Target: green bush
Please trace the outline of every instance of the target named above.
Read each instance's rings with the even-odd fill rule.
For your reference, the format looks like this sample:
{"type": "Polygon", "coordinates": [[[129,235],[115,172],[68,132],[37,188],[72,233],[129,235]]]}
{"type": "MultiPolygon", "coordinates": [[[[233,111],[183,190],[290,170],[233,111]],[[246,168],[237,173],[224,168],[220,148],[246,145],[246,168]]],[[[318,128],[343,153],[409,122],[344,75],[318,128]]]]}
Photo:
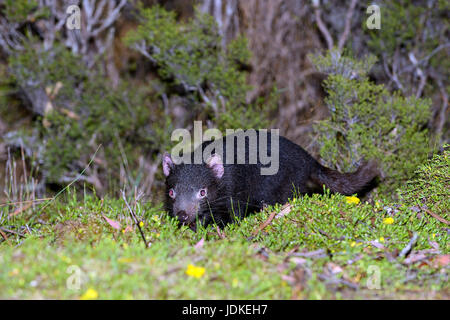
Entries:
{"type": "Polygon", "coordinates": [[[17,23],[22,23],[30,19],[37,19],[43,17],[47,17],[49,9],[48,7],[43,7],[39,8],[38,1],[34,0],[5,0],[3,6],[4,4],[4,11],[7,18],[8,16],[8,20],[17,23]]]}
{"type": "Polygon", "coordinates": [[[430,97],[433,102],[433,117],[428,125],[433,131],[436,141],[448,142],[449,132],[444,110],[446,103],[444,97],[448,91],[448,84],[447,80],[450,76],[450,61],[448,52],[448,35],[450,28],[450,21],[447,16],[450,9],[450,2],[443,0],[431,1],[401,0],[397,1],[387,1],[381,4],[381,29],[367,30],[364,20],[363,27],[368,36],[367,45],[370,52],[380,58],[381,62],[379,67],[373,71],[373,75],[385,82],[389,89],[399,90],[406,96],[413,95],[417,97],[430,97]]]}
{"type": "MultiPolygon", "coordinates": [[[[446,13],[450,8],[448,1],[442,0],[431,2],[426,6],[417,1],[407,0],[387,1],[382,8],[382,28],[366,31],[370,34],[369,47],[378,55],[388,57],[391,63],[397,50],[409,52],[413,51],[421,57],[431,53],[441,42],[443,38],[443,33],[448,32],[449,22],[446,18],[446,13]],[[426,33],[426,37],[422,37],[422,32],[426,33]]],[[[448,67],[449,63],[444,50],[440,54],[430,57],[434,66],[438,63],[445,63],[448,67]]],[[[365,22],[362,27],[366,28],[365,22]]]]}
{"type": "Polygon", "coordinates": [[[412,180],[407,182],[400,192],[400,195],[404,202],[410,205],[426,208],[439,215],[449,221],[450,203],[450,146],[446,145],[442,154],[435,154],[432,159],[423,164],[415,171],[415,175],[412,180]]]}
{"type": "Polygon", "coordinates": [[[311,58],[318,69],[329,76],[324,82],[324,86],[327,93],[326,104],[330,114],[330,118],[317,123],[314,127],[318,137],[317,142],[320,149],[320,155],[327,165],[343,171],[350,171],[356,169],[362,159],[373,159],[377,160],[383,172],[383,182],[380,190],[392,191],[406,180],[411,177],[416,167],[424,161],[430,151],[428,131],[424,128],[430,116],[430,101],[411,97],[404,97],[396,92],[391,94],[383,85],[377,85],[370,81],[367,75],[375,61],[373,57],[368,57],[361,61],[348,57],[343,56],[339,51],[334,50],[324,55],[317,55],[311,58]]]}
{"type": "Polygon", "coordinates": [[[29,93],[38,90],[44,90],[49,98],[43,113],[34,124],[39,130],[39,143],[25,147],[32,149],[40,162],[47,182],[61,184],[66,184],[75,178],[88,164],[97,149],[102,146],[97,155],[97,162],[92,163],[86,175],[93,177],[95,171],[96,179],[85,179],[103,192],[113,185],[117,186],[121,177],[118,168],[126,163],[130,165],[127,178],[136,177],[137,160],[139,156],[157,154],[169,137],[165,130],[168,123],[163,111],[157,104],[153,104],[147,88],[135,88],[123,80],[114,91],[111,85],[99,68],[92,70],[80,68],[81,58],[73,54],[61,45],[56,44],[51,51],[46,51],[33,40],[25,44],[25,50],[9,58],[9,70],[16,87],[29,93]]]}
{"type": "Polygon", "coordinates": [[[169,12],[158,6],[147,8],[140,7],[141,22],[136,31],[129,32],[125,40],[127,45],[138,50],[153,63],[157,66],[159,75],[164,82],[182,87],[185,95],[189,96],[193,101],[193,110],[198,118],[204,117],[208,120],[212,120],[217,128],[221,130],[228,128],[267,128],[269,124],[268,113],[273,110],[275,99],[250,103],[246,101],[247,92],[251,89],[246,80],[246,74],[240,66],[244,64],[248,64],[251,56],[246,39],[242,37],[237,38],[224,47],[214,18],[197,10],[194,17],[186,23],[177,23],[174,12],[169,12]],[[202,110],[194,110],[200,104],[202,110]]]}
{"type": "MultiPolygon", "coordinates": [[[[273,109],[277,97],[276,89],[270,98],[247,102],[247,94],[250,89],[243,66],[249,64],[250,54],[246,39],[241,36],[224,47],[214,18],[197,10],[195,17],[185,23],[177,22],[174,13],[165,10],[158,6],[147,8],[139,7],[138,28],[126,37],[125,42],[133,49],[145,42],[145,50],[138,50],[151,60],[157,71],[156,83],[137,86],[128,81],[126,76],[122,76],[117,87],[113,87],[100,63],[95,63],[93,68],[84,67],[84,60],[64,45],[64,39],[57,34],[50,47],[46,47],[41,40],[28,33],[24,34],[20,48],[8,56],[7,79],[2,81],[5,105],[9,105],[12,97],[19,97],[23,105],[27,105],[35,116],[32,130],[16,130],[5,138],[7,144],[26,147],[27,154],[32,154],[46,183],[65,185],[75,179],[82,170],[89,166],[80,181],[95,186],[100,194],[117,188],[125,183],[138,185],[149,165],[157,165],[160,153],[168,148],[172,127],[171,114],[161,98],[174,95],[186,96],[194,116],[186,120],[202,120],[209,126],[223,130],[227,128],[265,128],[269,126],[268,113],[273,109]],[[96,161],[91,162],[91,158],[96,152],[96,161]],[[146,163],[142,165],[143,155],[146,163]]],[[[21,21],[29,17],[45,21],[47,17],[33,1],[7,2],[5,12],[16,12],[10,17],[21,21]]],[[[105,58],[99,54],[94,58],[100,62],[105,58]]]]}

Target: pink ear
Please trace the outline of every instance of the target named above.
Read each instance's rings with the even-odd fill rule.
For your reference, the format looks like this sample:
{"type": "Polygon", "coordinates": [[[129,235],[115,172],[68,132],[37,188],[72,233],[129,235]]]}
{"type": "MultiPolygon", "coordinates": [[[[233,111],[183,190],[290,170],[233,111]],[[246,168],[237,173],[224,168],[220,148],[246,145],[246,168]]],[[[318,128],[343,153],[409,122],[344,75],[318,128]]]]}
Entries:
{"type": "Polygon", "coordinates": [[[162,163],[164,175],[167,177],[168,175],[169,177],[170,171],[174,166],[174,164],[171,157],[169,153],[165,152],[163,156],[163,163],[162,163]]]}
{"type": "Polygon", "coordinates": [[[214,174],[217,178],[221,178],[223,176],[224,172],[224,168],[221,157],[219,155],[215,154],[213,154],[206,162],[207,166],[213,170],[214,174]]]}

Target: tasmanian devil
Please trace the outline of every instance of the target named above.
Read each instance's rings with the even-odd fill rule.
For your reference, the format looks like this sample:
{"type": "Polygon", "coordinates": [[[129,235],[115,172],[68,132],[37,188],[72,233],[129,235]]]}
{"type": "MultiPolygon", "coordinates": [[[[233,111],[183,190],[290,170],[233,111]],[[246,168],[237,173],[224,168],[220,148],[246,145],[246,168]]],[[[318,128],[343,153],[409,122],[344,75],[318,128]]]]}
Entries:
{"type": "Polygon", "coordinates": [[[206,226],[210,223],[217,223],[220,227],[261,209],[263,206],[286,202],[296,194],[307,194],[323,191],[324,185],[333,192],[350,195],[360,192],[367,187],[377,174],[375,162],[362,163],[356,172],[343,174],[321,165],[301,147],[285,138],[268,132],[253,131],[253,137],[247,130],[217,140],[204,142],[199,146],[201,153],[200,161],[195,162],[195,152],[187,156],[188,160],[177,164],[167,152],[163,157],[163,171],[166,177],[166,210],[172,217],[177,217],[181,225],[187,225],[195,231],[198,222],[206,226]],[[271,158],[271,163],[266,162],[271,158]]]}

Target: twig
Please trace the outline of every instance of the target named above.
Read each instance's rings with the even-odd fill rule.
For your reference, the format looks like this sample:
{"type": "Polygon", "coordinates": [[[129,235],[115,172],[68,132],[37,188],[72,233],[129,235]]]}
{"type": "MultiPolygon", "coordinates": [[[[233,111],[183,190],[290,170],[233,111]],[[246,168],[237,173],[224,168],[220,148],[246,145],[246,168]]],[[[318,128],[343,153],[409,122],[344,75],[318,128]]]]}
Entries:
{"type": "Polygon", "coordinates": [[[318,5],[314,6],[315,16],[317,24],[318,27],[325,39],[329,50],[333,49],[334,43],[329,31],[323,22],[321,18],[321,11],[319,7],[319,3],[318,5]]]}
{"type": "Polygon", "coordinates": [[[12,205],[11,206],[19,204],[27,203],[32,202],[47,201],[53,199],[51,198],[44,198],[40,199],[29,200],[13,202],[4,203],[0,204],[0,207],[8,206],[12,205]]]}
{"type": "Polygon", "coordinates": [[[124,190],[122,190],[122,196],[125,203],[130,213],[130,215],[134,221],[140,232],[142,238],[144,242],[146,248],[148,248],[149,247],[144,234],[139,224],[139,222],[135,214],[130,206],[127,201],[126,198],[124,190]]]}
{"type": "Polygon", "coordinates": [[[220,231],[220,229],[218,225],[216,225],[216,229],[217,233],[221,239],[225,239],[226,238],[224,234],[220,231]]]}
{"type": "Polygon", "coordinates": [[[411,251],[417,242],[418,238],[418,234],[416,233],[414,233],[408,244],[400,253],[398,257],[400,258],[405,257],[409,256],[408,255],[411,251]]]}
{"type": "Polygon", "coordinates": [[[18,232],[4,228],[5,227],[0,227],[0,230],[7,233],[15,234],[19,236],[24,238],[26,236],[18,232]]]}
{"type": "Polygon", "coordinates": [[[392,79],[400,90],[405,93],[405,89],[403,87],[403,86],[398,78],[398,61],[399,51],[397,48],[394,54],[392,66],[392,79]]]}
{"type": "Polygon", "coordinates": [[[287,203],[283,205],[280,211],[275,217],[275,219],[278,219],[288,214],[292,209],[291,205],[288,203],[287,203]]]}
{"type": "Polygon", "coordinates": [[[450,222],[447,220],[434,213],[427,209],[423,208],[420,208],[423,210],[439,221],[447,225],[450,225],[450,222]]]}
{"type": "Polygon", "coordinates": [[[332,284],[341,284],[347,286],[352,289],[354,290],[358,290],[359,289],[359,285],[342,279],[335,278],[331,278],[326,276],[322,274],[320,274],[319,273],[318,278],[332,284]]]}
{"type": "Polygon", "coordinates": [[[446,116],[446,112],[449,104],[449,99],[447,91],[445,87],[445,86],[440,78],[432,72],[430,77],[434,78],[438,86],[441,93],[442,101],[442,106],[440,109],[438,118],[438,122],[436,126],[436,130],[435,130],[438,136],[441,134],[447,118],[446,116]]]}
{"type": "Polygon", "coordinates": [[[276,215],[276,211],[275,211],[273,212],[272,212],[267,220],[259,226],[257,230],[255,230],[252,234],[252,236],[256,236],[256,235],[270,224],[276,215]]]}
{"type": "Polygon", "coordinates": [[[318,250],[307,252],[294,252],[290,253],[291,256],[295,256],[309,258],[318,258],[327,257],[326,251],[323,249],[318,249],[318,250]]]}
{"type": "Polygon", "coordinates": [[[29,209],[33,204],[33,202],[29,202],[26,206],[16,209],[16,210],[8,215],[8,217],[16,216],[17,215],[29,209]]]}
{"type": "Polygon", "coordinates": [[[359,0],[352,0],[352,1],[347,12],[345,23],[344,31],[339,40],[338,45],[338,47],[341,51],[344,46],[350,33],[351,27],[351,23],[354,12],[354,10],[358,1],[359,0]]]}
{"type": "Polygon", "coordinates": [[[3,230],[0,229],[0,233],[4,239],[8,244],[9,245],[11,245],[7,236],[3,231],[3,230]]]}
{"type": "MultiPolygon", "coordinates": [[[[427,64],[429,59],[439,52],[441,50],[445,48],[450,46],[450,42],[441,45],[437,47],[428,55],[424,58],[418,61],[417,64],[418,65],[425,65],[427,64]]],[[[410,72],[412,70],[417,66],[413,64],[414,65],[409,65],[403,68],[399,71],[399,75],[400,75],[406,72],[410,72]]]]}

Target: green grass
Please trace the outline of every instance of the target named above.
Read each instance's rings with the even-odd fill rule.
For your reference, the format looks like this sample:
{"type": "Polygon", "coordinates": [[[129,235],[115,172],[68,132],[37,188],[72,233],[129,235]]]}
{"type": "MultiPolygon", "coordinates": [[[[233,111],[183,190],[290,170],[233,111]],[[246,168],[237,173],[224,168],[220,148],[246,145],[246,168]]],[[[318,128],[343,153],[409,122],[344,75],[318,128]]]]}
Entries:
{"type": "Polygon", "coordinates": [[[417,181],[424,181],[422,173],[431,171],[435,165],[440,171],[436,179],[442,186],[432,183],[438,192],[431,194],[424,188],[423,197],[417,195],[419,182],[408,184],[401,192],[402,198],[396,203],[378,199],[368,202],[348,203],[346,196],[328,194],[298,197],[290,201],[291,211],[285,215],[275,219],[257,235],[253,233],[275,211],[280,212],[281,206],[270,207],[224,229],[222,238],[213,227],[200,228],[196,234],[186,227],[177,228],[175,221],[167,216],[159,205],[128,200],[138,217],[144,221],[143,230],[150,247],[146,249],[136,226],[129,232],[125,227],[133,225],[124,201],[87,195],[81,198],[70,188],[43,209],[26,211],[14,217],[6,218],[5,214],[13,210],[7,206],[0,207],[1,227],[24,234],[5,233],[7,241],[0,235],[0,299],[78,299],[88,297],[106,299],[301,299],[429,298],[449,299],[448,264],[450,247],[448,226],[423,210],[424,205],[444,219],[449,219],[448,172],[448,150],[445,155],[419,169],[417,181]],[[417,242],[406,259],[398,254],[407,246],[414,234],[418,235],[417,242]],[[196,278],[187,274],[188,265],[193,265],[201,270],[196,278]],[[121,223],[120,230],[114,229],[102,216],[121,223]],[[196,245],[203,238],[203,245],[196,245]]]}
{"type": "Polygon", "coordinates": [[[399,207],[392,225],[383,224],[383,218],[388,217],[381,204],[348,204],[345,197],[341,195],[304,197],[293,200],[291,213],[277,219],[252,239],[252,232],[268,218],[271,208],[243,220],[240,225],[231,225],[224,230],[225,239],[221,239],[212,227],[195,233],[185,227],[180,229],[161,210],[148,204],[138,204],[136,212],[145,220],[143,229],[152,246],[146,249],[136,229],[132,232],[122,232],[126,224],[131,225],[124,203],[117,200],[99,200],[89,197],[78,202],[67,194],[66,200],[58,200],[46,208],[47,224],[35,224],[31,234],[24,239],[9,237],[10,246],[3,241],[0,248],[0,298],[48,298],[79,299],[90,287],[97,292],[100,299],[255,299],[326,298],[407,297],[448,297],[447,270],[431,263],[423,266],[402,264],[402,259],[388,260],[386,251],[373,246],[370,242],[380,240],[390,253],[403,249],[408,243],[413,232],[417,232],[420,237],[414,250],[433,249],[428,239],[437,243],[443,255],[449,251],[448,235],[442,224],[431,217],[424,216],[420,220],[405,206],[399,207]],[[379,290],[367,290],[369,266],[378,268],[381,280],[379,290]],[[69,266],[76,266],[82,275],[79,290],[68,287],[74,273],[69,266]],[[185,274],[189,264],[204,268],[205,272],[199,279],[185,274]],[[122,223],[122,230],[115,230],[102,218],[102,214],[122,223]],[[323,253],[309,257],[289,255],[321,249],[323,253]],[[206,240],[201,248],[194,247],[203,236],[206,240]],[[339,271],[334,276],[329,273],[333,269],[339,271]],[[413,273],[415,278],[405,281],[413,273]]]}

